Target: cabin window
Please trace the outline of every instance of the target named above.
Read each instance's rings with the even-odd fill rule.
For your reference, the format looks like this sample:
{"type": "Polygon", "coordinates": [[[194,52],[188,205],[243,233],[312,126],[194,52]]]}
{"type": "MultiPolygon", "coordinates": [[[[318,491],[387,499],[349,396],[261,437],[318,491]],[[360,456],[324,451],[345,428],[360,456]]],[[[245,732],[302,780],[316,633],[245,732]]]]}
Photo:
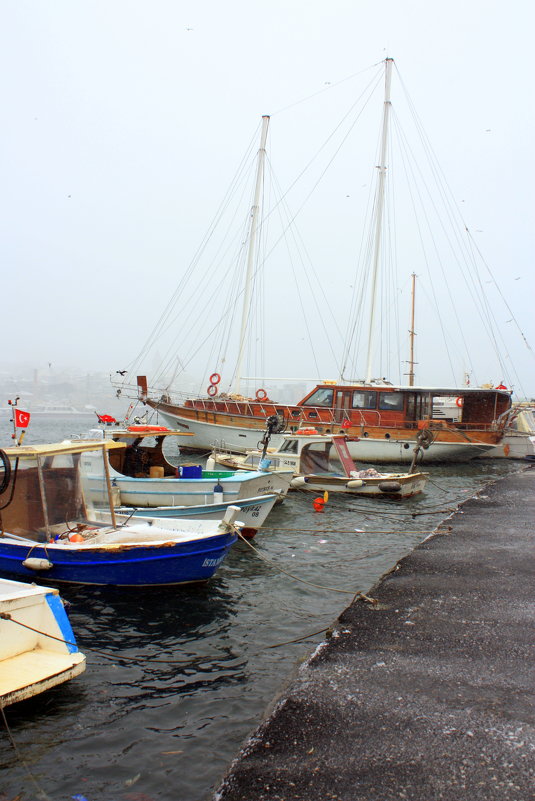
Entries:
{"type": "Polygon", "coordinates": [[[289,440],[284,441],[280,449],[281,452],[292,453],[297,453],[297,440],[293,440],[289,439],[289,440]]]}
{"type": "Polygon", "coordinates": [[[354,391],[352,399],[352,407],[356,409],[376,409],[376,393],[369,391],[354,391]]]}
{"type": "Polygon", "coordinates": [[[332,407],[333,402],[334,390],[331,388],[320,388],[313,393],[311,397],[304,401],[302,405],[307,406],[317,406],[332,407]]]}
{"type": "Polygon", "coordinates": [[[402,392],[381,392],[379,395],[379,409],[391,411],[403,411],[404,405],[404,400],[402,392]]]}

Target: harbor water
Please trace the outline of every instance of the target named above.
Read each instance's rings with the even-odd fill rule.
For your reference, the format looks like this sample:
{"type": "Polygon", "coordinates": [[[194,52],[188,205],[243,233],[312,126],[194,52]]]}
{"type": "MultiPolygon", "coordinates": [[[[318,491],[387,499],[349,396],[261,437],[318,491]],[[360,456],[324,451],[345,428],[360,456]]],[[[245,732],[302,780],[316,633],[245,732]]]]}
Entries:
{"type": "MultiPolygon", "coordinates": [[[[330,496],[322,512],[313,511],[314,494],[295,492],[271,513],[252,545],[238,542],[213,579],[206,585],[148,590],[61,588],[79,647],[88,656],[85,674],[31,700],[5,709],[0,760],[0,800],[99,801],[200,801],[211,798],[221,776],[269,704],[295,668],[325,636],[325,631],[358,592],[365,592],[460,504],[477,491],[485,495],[484,484],[522,467],[522,463],[490,459],[458,465],[426,467],[431,477],[423,495],[402,502],[330,496]]],[[[24,444],[56,441],[79,434],[94,424],[88,416],[66,420],[33,419],[24,444]]],[[[194,460],[191,455],[179,456],[176,443],[167,448],[168,458],[177,463],[194,460]]],[[[9,423],[3,418],[0,447],[11,445],[9,423]]]]}

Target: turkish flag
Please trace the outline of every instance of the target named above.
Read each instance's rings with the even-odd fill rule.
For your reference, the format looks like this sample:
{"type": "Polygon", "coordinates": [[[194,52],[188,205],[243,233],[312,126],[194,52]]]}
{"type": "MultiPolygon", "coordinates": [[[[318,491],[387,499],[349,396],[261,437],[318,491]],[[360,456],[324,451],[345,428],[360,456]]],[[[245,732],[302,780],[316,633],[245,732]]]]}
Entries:
{"type": "Polygon", "coordinates": [[[18,409],[14,409],[14,414],[15,426],[21,428],[27,428],[30,421],[30,413],[18,409]]]}

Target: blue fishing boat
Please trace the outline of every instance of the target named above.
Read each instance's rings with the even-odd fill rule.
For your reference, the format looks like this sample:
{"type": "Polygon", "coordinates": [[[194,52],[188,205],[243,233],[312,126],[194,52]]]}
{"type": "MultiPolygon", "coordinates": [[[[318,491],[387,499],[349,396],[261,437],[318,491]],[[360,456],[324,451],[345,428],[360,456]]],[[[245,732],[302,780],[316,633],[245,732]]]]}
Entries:
{"type": "Polygon", "coordinates": [[[130,586],[134,587],[202,582],[211,578],[237,539],[237,507],[230,507],[221,521],[200,520],[144,519],[135,516],[119,519],[115,512],[114,499],[108,467],[107,454],[110,449],[124,448],[124,444],[111,441],[96,442],[80,440],[55,444],[11,448],[2,452],[3,475],[0,479],[0,521],[3,529],[0,538],[0,573],[12,575],[28,580],[39,578],[49,581],[73,584],[130,586]],[[100,455],[107,494],[95,504],[81,468],[83,457],[89,451],[100,455]]]}

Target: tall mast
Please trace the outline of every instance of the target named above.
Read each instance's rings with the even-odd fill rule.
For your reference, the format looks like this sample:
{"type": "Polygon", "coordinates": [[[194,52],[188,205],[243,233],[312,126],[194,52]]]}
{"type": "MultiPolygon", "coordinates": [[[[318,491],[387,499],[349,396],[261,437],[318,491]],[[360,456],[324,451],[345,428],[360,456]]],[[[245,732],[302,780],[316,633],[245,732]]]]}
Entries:
{"type": "Polygon", "coordinates": [[[408,375],[409,381],[409,386],[414,386],[414,349],[415,327],[415,286],[416,274],[412,272],[411,303],[411,315],[409,335],[410,343],[409,371],[408,375]]]}
{"type": "Polygon", "coordinates": [[[385,63],[385,97],[383,111],[383,121],[380,160],[378,176],[375,236],[371,289],[371,305],[368,336],[368,346],[366,376],[366,383],[371,382],[372,364],[372,339],[374,326],[377,288],[377,280],[380,252],[384,203],[384,188],[386,172],[386,157],[389,115],[391,104],[390,97],[391,73],[393,58],[386,58],[385,63]]]}
{"type": "Polygon", "coordinates": [[[262,116],[262,122],[261,139],[258,154],[255,191],[253,205],[251,211],[251,220],[246,274],[244,292],[240,340],[234,385],[235,394],[240,394],[242,364],[244,355],[246,334],[250,308],[257,228],[257,224],[259,212],[260,196],[263,180],[265,156],[265,149],[270,116],[262,116]]]}

